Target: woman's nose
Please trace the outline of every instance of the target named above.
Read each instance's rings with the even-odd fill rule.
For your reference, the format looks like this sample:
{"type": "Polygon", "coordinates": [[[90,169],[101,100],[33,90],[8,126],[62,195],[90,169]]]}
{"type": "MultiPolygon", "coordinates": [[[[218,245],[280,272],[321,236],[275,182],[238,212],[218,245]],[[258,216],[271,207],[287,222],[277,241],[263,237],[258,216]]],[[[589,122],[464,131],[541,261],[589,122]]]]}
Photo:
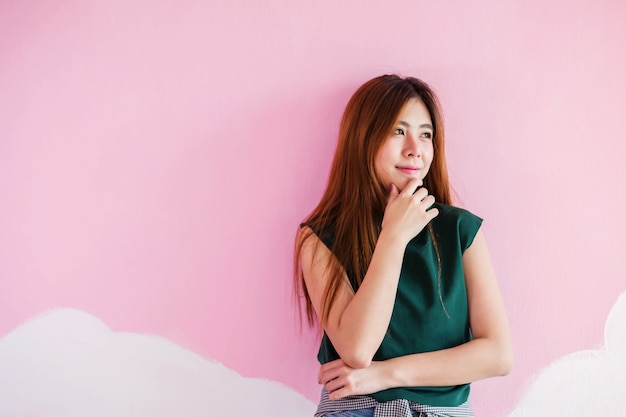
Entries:
{"type": "Polygon", "coordinates": [[[407,135],[405,145],[406,143],[405,149],[405,153],[407,157],[417,157],[421,156],[421,148],[419,140],[417,140],[417,138],[412,135],[407,135]]]}

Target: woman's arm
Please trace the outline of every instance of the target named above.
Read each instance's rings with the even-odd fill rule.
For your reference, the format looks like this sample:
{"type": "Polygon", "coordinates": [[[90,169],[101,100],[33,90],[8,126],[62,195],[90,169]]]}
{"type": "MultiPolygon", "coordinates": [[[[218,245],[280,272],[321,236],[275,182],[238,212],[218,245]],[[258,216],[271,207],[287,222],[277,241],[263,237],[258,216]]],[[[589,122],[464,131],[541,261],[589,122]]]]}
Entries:
{"type": "Polygon", "coordinates": [[[385,389],[406,386],[450,386],[462,384],[489,377],[508,374],[512,365],[512,347],[506,315],[483,233],[479,230],[472,244],[463,254],[463,262],[468,298],[470,321],[473,338],[470,342],[448,349],[399,357],[379,362],[374,362],[367,369],[354,370],[341,361],[335,361],[325,365],[320,370],[320,380],[331,394],[331,399],[341,398],[347,395],[369,394],[385,389]]]}
{"type": "MultiPolygon", "coordinates": [[[[424,228],[428,222],[438,214],[437,209],[429,209],[435,201],[423,188],[415,191],[422,181],[414,180],[400,194],[393,186],[383,221],[382,230],[377,242],[370,264],[361,285],[355,294],[352,289],[346,276],[339,290],[338,295],[331,307],[327,322],[322,324],[335,349],[346,364],[353,368],[364,368],[368,367],[387,330],[393,309],[405,249],[408,242],[424,228]]],[[[306,238],[301,250],[301,264],[306,287],[317,315],[321,317],[323,298],[329,278],[327,268],[329,258],[333,256],[329,249],[313,234],[305,233],[306,238]]]]}

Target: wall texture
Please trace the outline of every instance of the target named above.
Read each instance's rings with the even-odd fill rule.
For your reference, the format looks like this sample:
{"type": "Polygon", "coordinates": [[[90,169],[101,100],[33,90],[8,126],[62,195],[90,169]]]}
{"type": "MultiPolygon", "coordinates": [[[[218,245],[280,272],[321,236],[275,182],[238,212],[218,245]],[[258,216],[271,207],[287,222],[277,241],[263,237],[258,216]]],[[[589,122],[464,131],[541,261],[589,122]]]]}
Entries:
{"type": "MultiPolygon", "coordinates": [[[[318,396],[315,336],[306,330],[300,334],[290,292],[293,236],[298,222],[313,208],[324,187],[343,106],[356,87],[373,76],[390,72],[421,77],[435,86],[443,102],[447,124],[449,166],[460,203],[482,217],[513,329],[517,364],[509,377],[474,383],[473,403],[478,416],[503,416],[513,410],[537,372],[570,352],[602,348],[605,320],[626,283],[621,257],[626,244],[626,194],[624,183],[626,80],[626,8],[621,1],[456,2],[347,0],[343,2],[291,0],[243,1],[0,1],[0,337],[0,363],[8,370],[0,380],[1,415],[71,415],[60,411],[74,385],[62,383],[77,370],[94,367],[103,356],[117,358],[118,373],[107,373],[94,383],[94,392],[134,375],[156,375],[153,388],[118,390],[83,405],[96,409],[99,402],[140,410],[139,399],[161,398],[173,371],[187,366],[204,371],[179,376],[191,385],[216,378],[224,368],[246,381],[274,381],[304,397],[283,415],[310,409],[318,396]],[[58,396],[41,400],[30,384],[21,391],[15,379],[35,380],[45,368],[49,384],[60,388],[58,396]],[[137,349],[167,360],[169,368],[130,368],[137,349]],[[59,350],[41,351],[55,334],[70,335],[57,340],[59,350]],[[115,335],[134,335],[138,343],[118,343],[115,335]],[[98,348],[87,352],[77,348],[95,340],[98,348]],[[58,363],[60,353],[76,352],[58,363]],[[125,400],[124,392],[142,393],[125,400]]],[[[197,400],[186,413],[198,416],[208,405],[197,400]]],[[[250,389],[245,392],[259,398],[261,390],[250,389]]]]}

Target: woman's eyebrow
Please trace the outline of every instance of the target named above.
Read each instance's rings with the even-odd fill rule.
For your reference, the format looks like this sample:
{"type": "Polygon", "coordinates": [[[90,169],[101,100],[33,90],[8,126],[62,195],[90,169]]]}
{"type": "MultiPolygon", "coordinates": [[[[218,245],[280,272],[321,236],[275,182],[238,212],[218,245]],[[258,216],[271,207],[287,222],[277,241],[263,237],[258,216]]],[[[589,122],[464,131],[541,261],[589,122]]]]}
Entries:
{"type": "MultiPolygon", "coordinates": [[[[431,124],[427,123],[417,126],[421,129],[422,128],[427,128],[433,130],[434,130],[433,126],[431,124]]],[[[411,126],[408,122],[401,120],[397,123],[397,124],[404,127],[409,127],[411,126]]]]}

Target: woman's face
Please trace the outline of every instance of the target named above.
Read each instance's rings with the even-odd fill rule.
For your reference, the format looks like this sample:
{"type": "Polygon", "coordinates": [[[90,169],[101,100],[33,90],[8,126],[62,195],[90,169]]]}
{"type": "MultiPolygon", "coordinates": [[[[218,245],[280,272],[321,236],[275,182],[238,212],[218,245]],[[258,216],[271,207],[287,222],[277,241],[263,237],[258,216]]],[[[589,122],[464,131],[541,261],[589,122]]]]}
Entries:
{"type": "Polygon", "coordinates": [[[375,166],[377,174],[386,186],[393,184],[401,191],[411,179],[416,178],[423,180],[429,170],[433,157],[433,127],[430,115],[425,105],[421,100],[416,98],[408,101],[401,110],[392,130],[376,155],[375,166]]]}

